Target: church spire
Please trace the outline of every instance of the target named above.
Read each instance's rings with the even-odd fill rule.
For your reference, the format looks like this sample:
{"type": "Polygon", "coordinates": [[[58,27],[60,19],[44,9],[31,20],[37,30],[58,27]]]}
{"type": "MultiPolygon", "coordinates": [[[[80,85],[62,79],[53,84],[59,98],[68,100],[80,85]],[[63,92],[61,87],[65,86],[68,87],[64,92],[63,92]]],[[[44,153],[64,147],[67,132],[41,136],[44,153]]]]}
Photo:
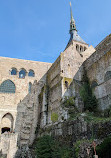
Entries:
{"type": "Polygon", "coordinates": [[[75,21],[73,17],[72,10],[71,1],[70,4],[70,12],[71,16],[70,25],[70,35],[72,31],[74,30],[78,31],[76,29],[75,21]]]}
{"type": "Polygon", "coordinates": [[[85,43],[86,44],[78,34],[76,27],[74,18],[73,17],[72,10],[71,1],[70,3],[70,13],[71,17],[70,22],[70,29],[69,34],[70,32],[70,38],[68,43],[66,47],[67,48],[73,40],[76,41],[83,43],[85,43]]]}

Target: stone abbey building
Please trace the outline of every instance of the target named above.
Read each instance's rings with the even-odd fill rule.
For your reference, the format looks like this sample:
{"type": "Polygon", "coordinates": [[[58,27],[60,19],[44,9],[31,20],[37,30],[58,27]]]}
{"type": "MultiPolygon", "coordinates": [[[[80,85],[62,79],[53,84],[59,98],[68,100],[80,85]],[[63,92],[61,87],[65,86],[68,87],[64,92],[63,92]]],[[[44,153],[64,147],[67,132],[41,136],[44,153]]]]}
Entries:
{"type": "Polygon", "coordinates": [[[53,64],[49,63],[8,58],[4,57],[0,57],[0,128],[1,132],[0,141],[0,149],[4,155],[6,153],[8,158],[13,158],[17,150],[21,147],[25,145],[29,146],[33,143],[38,127],[41,128],[47,127],[53,124],[52,120],[52,116],[55,115],[57,116],[57,122],[62,122],[68,119],[68,111],[61,106],[61,102],[65,96],[69,97],[74,95],[76,106],[81,113],[84,106],[79,93],[79,89],[81,84],[83,73],[83,69],[85,68],[92,87],[95,95],[98,100],[100,110],[103,110],[111,106],[111,35],[107,36],[101,43],[94,48],[93,46],[89,46],[78,34],[73,16],[71,9],[70,32],[70,38],[68,43],[65,49],[59,56],[53,64]],[[5,133],[9,131],[13,133],[5,133]]]}

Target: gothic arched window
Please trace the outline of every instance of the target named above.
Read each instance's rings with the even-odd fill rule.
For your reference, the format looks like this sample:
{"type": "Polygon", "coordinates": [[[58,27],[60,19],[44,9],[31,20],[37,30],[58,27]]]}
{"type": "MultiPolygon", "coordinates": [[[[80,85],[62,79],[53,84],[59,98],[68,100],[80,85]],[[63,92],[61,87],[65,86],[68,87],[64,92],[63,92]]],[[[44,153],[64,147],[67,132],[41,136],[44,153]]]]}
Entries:
{"type": "Polygon", "coordinates": [[[29,82],[29,93],[31,93],[31,90],[32,84],[33,83],[29,82]]]}
{"type": "Polygon", "coordinates": [[[11,73],[11,75],[17,75],[17,69],[16,68],[12,68],[11,73]]]}
{"type": "Polygon", "coordinates": [[[98,83],[96,81],[92,81],[91,86],[92,90],[93,89],[98,86],[98,83]]]}
{"type": "Polygon", "coordinates": [[[110,78],[111,80],[111,71],[107,71],[105,75],[104,80],[105,82],[109,80],[110,78]]]}
{"type": "Polygon", "coordinates": [[[35,76],[35,74],[33,70],[29,70],[28,76],[33,77],[35,76]]]}
{"type": "Polygon", "coordinates": [[[5,80],[5,81],[1,83],[0,88],[0,93],[15,93],[15,84],[10,80],[5,80]]]}
{"type": "Polygon", "coordinates": [[[26,70],[25,69],[21,69],[21,71],[19,73],[19,78],[25,78],[26,74],[26,70]]]}

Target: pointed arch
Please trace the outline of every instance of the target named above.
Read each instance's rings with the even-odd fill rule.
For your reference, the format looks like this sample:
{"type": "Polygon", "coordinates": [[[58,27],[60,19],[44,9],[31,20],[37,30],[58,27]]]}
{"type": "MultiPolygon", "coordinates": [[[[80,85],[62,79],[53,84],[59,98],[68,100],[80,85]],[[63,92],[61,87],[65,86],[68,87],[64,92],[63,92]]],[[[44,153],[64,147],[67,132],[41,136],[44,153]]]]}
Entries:
{"type": "Polygon", "coordinates": [[[14,83],[10,80],[9,79],[4,81],[3,81],[0,86],[0,93],[15,93],[16,88],[14,83]]]}
{"type": "Polygon", "coordinates": [[[13,130],[13,127],[14,119],[11,113],[7,113],[2,117],[1,122],[1,133],[7,132],[13,130]]]}

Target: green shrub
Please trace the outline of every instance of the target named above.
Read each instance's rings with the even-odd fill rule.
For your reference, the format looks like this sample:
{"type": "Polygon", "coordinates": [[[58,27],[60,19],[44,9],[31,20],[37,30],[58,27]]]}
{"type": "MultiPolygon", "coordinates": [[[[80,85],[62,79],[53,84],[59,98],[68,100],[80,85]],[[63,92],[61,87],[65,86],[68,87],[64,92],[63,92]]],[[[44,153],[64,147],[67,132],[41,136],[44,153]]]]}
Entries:
{"type": "Polygon", "coordinates": [[[111,107],[110,107],[104,110],[104,117],[110,117],[111,115],[111,107]]]}
{"type": "Polygon", "coordinates": [[[79,112],[77,107],[75,105],[75,97],[65,97],[62,103],[63,109],[64,107],[68,109],[69,119],[69,120],[73,120],[76,116],[78,112],[79,112]]]}
{"type": "Polygon", "coordinates": [[[68,157],[73,158],[72,154],[73,156],[72,150],[68,147],[67,147],[64,145],[62,145],[56,141],[50,136],[44,136],[40,138],[39,139],[37,142],[36,148],[36,152],[37,158],[70,158],[68,157]]]}
{"type": "Polygon", "coordinates": [[[96,147],[96,149],[97,153],[100,158],[110,158],[111,156],[111,136],[110,136],[105,139],[104,140],[101,144],[96,147]]]}
{"type": "Polygon", "coordinates": [[[75,154],[76,158],[78,158],[79,153],[80,149],[80,147],[79,147],[81,143],[81,141],[77,141],[75,145],[74,144],[75,150],[75,154]]]}
{"type": "Polygon", "coordinates": [[[75,98],[73,97],[65,97],[62,103],[64,107],[68,108],[71,107],[75,107],[75,98]]]}
{"type": "Polygon", "coordinates": [[[39,158],[51,158],[52,153],[52,149],[53,141],[51,137],[49,136],[45,136],[41,137],[37,142],[37,146],[36,148],[37,156],[39,158]]]}
{"type": "Polygon", "coordinates": [[[53,122],[57,122],[58,120],[58,114],[53,112],[51,115],[51,121],[53,122]]]}

